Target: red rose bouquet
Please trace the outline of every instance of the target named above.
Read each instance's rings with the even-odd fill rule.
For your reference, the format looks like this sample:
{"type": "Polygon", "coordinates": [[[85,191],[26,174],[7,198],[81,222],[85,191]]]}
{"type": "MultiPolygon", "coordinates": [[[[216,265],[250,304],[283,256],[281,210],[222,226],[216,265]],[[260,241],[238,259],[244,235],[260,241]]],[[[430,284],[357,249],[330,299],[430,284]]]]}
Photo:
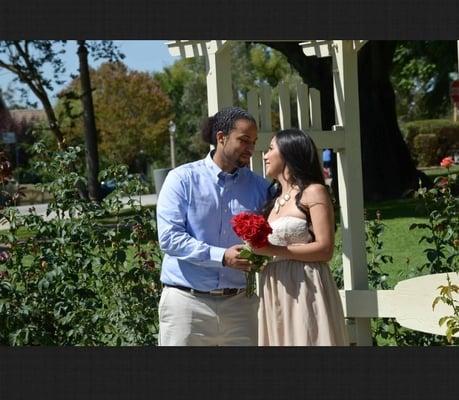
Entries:
{"type": "Polygon", "coordinates": [[[255,290],[255,273],[261,271],[263,267],[267,264],[271,257],[254,254],[251,248],[261,248],[268,245],[268,235],[272,232],[272,228],[263,216],[252,213],[242,212],[232,218],[231,223],[234,231],[246,244],[240,254],[241,257],[251,261],[253,266],[250,271],[246,273],[246,279],[247,283],[246,288],[246,294],[248,297],[252,296],[255,290]]]}

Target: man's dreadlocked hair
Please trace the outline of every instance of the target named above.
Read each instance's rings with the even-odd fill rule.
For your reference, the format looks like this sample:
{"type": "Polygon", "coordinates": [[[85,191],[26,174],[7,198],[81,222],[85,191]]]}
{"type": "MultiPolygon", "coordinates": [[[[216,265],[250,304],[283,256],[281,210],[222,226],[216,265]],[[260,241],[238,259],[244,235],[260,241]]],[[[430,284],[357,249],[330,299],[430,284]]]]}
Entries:
{"type": "Polygon", "coordinates": [[[256,123],[255,119],[246,111],[238,107],[230,107],[221,110],[211,117],[210,117],[205,120],[201,131],[203,140],[209,144],[216,145],[216,133],[221,130],[226,136],[233,129],[237,120],[243,119],[256,123]]]}

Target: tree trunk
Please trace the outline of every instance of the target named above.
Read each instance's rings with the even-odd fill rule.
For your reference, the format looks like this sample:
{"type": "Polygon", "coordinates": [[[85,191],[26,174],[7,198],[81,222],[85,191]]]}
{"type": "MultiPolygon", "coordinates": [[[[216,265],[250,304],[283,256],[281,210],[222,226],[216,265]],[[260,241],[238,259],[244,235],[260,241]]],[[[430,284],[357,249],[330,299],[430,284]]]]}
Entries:
{"type": "Polygon", "coordinates": [[[396,47],[396,41],[369,41],[358,54],[360,113],[362,153],[362,164],[364,183],[364,194],[366,199],[377,200],[400,197],[411,189],[417,188],[419,178],[428,183],[425,175],[417,171],[407,146],[399,129],[396,112],[395,94],[390,79],[393,55],[396,47]]]}
{"type": "Polygon", "coordinates": [[[79,47],[78,46],[79,66],[82,95],[83,114],[85,131],[86,153],[86,161],[88,181],[88,190],[90,199],[94,201],[100,201],[100,185],[98,179],[99,167],[97,133],[95,122],[93,101],[88,64],[88,51],[85,45],[85,41],[78,41],[79,47]]]}
{"type": "MultiPolygon", "coordinates": [[[[366,200],[378,200],[402,197],[409,190],[416,189],[420,177],[427,186],[429,181],[425,174],[417,171],[401,132],[398,126],[395,103],[395,95],[390,79],[392,60],[396,45],[395,41],[369,41],[360,51],[358,57],[360,118],[364,196],[366,200]]],[[[306,57],[296,42],[262,42],[283,53],[302,78],[305,83],[320,90],[321,94],[322,120],[322,128],[328,131],[335,122],[332,72],[331,67],[331,58],[306,57]]],[[[332,161],[332,170],[336,171],[336,157],[332,161]]],[[[333,192],[338,193],[336,185],[333,192]]],[[[336,179],[332,182],[337,185],[336,179]]]]}

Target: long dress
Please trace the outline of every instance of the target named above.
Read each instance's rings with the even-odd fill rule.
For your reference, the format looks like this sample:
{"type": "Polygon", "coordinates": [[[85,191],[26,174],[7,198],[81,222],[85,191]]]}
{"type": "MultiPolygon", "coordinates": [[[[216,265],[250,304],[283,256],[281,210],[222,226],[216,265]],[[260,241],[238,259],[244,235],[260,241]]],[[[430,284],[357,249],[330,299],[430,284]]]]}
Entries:
{"type": "MultiPolygon", "coordinates": [[[[332,276],[328,264],[323,262],[306,262],[276,258],[268,264],[260,275],[260,303],[258,317],[259,346],[343,346],[348,345],[347,333],[342,306],[337,286],[332,276]]],[[[277,219],[271,223],[273,233],[268,237],[271,244],[284,246],[290,244],[311,242],[312,237],[308,229],[307,221],[297,217],[285,216],[277,219]]]]}

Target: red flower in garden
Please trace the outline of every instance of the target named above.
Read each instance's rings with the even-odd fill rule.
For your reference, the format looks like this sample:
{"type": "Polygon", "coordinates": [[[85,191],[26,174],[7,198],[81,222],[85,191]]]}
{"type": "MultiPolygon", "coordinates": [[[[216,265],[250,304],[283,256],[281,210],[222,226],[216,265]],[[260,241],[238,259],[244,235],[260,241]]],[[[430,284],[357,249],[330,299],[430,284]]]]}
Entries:
{"type": "Polygon", "coordinates": [[[440,164],[441,167],[448,168],[452,165],[454,164],[453,158],[451,157],[446,157],[444,158],[443,158],[440,164]]]}
{"type": "Polygon", "coordinates": [[[252,248],[260,248],[268,245],[268,235],[272,233],[272,228],[263,216],[252,213],[242,212],[232,218],[231,222],[233,229],[237,235],[249,244],[252,248]]]}

